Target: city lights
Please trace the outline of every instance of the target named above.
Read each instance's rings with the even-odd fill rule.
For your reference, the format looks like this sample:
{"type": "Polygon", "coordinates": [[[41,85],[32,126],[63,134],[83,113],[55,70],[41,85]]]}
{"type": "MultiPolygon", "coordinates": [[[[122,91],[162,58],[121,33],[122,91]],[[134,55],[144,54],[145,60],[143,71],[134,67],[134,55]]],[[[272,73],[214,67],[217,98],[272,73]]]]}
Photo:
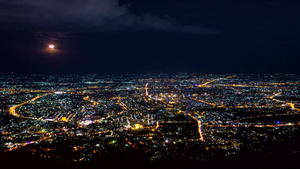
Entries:
{"type": "MultiPolygon", "coordinates": [[[[151,78],[139,77],[76,75],[69,76],[63,75],[48,76],[40,75],[29,77],[14,75],[20,81],[10,81],[4,84],[0,91],[9,99],[5,101],[7,114],[12,118],[6,126],[1,126],[2,140],[1,146],[7,151],[30,151],[48,159],[54,156],[60,160],[76,162],[92,160],[97,152],[104,152],[109,154],[112,147],[119,149],[127,153],[137,150],[143,151],[146,159],[165,160],[171,158],[175,154],[180,159],[189,158],[203,161],[207,160],[217,152],[223,152],[225,157],[238,154],[240,150],[249,151],[271,151],[267,145],[282,139],[286,135],[290,136],[300,131],[299,126],[300,104],[299,100],[295,99],[300,84],[297,80],[283,83],[279,80],[257,82],[253,83],[253,79],[258,79],[253,75],[220,75],[208,76],[204,75],[180,78],[176,75],[170,76],[152,76],[151,78]],[[60,157],[63,151],[68,151],[75,156],[60,157]],[[185,151],[195,151],[187,156],[185,151]],[[60,78],[59,82],[49,80],[60,78]],[[16,126],[22,126],[22,130],[18,130],[16,126]],[[274,84],[281,86],[274,88],[274,84]],[[65,146],[59,148],[60,144],[65,146]]],[[[278,75],[277,79],[284,78],[278,75]]]]}

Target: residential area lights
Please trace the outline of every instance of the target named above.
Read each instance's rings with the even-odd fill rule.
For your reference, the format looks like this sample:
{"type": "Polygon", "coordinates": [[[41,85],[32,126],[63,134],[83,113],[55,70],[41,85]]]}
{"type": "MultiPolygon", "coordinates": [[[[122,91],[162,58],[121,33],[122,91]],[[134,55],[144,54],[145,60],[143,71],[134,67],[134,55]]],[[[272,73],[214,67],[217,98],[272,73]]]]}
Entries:
{"type": "Polygon", "coordinates": [[[7,112],[8,123],[0,127],[2,135],[0,144],[7,152],[16,150],[33,152],[44,157],[76,162],[81,161],[90,161],[97,152],[109,153],[113,147],[129,153],[138,150],[143,151],[146,157],[152,160],[170,159],[169,154],[173,153],[179,158],[185,159],[188,150],[195,149],[199,153],[190,153],[188,158],[193,159],[206,160],[217,152],[224,152],[226,156],[234,154],[241,150],[262,151],[270,151],[266,145],[272,142],[281,141],[283,136],[294,134],[299,131],[300,121],[298,117],[300,113],[300,104],[297,93],[300,93],[300,83],[294,75],[264,75],[269,81],[264,80],[258,81],[257,75],[209,75],[177,74],[173,75],[160,74],[156,75],[121,76],[117,75],[108,76],[92,75],[40,75],[28,76],[10,75],[14,78],[3,75],[2,79],[19,79],[5,82],[0,88],[1,93],[6,100],[1,100],[5,107],[1,109],[3,116],[7,112]],[[70,151],[73,157],[62,157],[60,151],[70,151]]]}

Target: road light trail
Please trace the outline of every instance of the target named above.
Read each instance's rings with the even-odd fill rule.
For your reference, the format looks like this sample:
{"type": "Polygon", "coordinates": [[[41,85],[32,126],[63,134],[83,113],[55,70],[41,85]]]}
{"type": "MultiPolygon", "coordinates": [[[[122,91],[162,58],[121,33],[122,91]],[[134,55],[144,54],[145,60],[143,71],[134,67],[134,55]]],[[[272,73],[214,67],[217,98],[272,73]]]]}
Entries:
{"type": "Polygon", "coordinates": [[[145,89],[146,93],[145,93],[147,97],[148,95],[148,84],[149,84],[148,82],[145,86],[145,89]]]}
{"type": "Polygon", "coordinates": [[[271,99],[272,99],[276,96],[280,95],[282,93],[280,92],[277,93],[269,97],[271,99]]]}
{"type": "Polygon", "coordinates": [[[206,87],[207,85],[216,81],[219,81],[224,79],[228,79],[238,76],[236,75],[231,75],[233,76],[228,76],[224,78],[215,79],[202,84],[197,87],[206,87]]]}
{"type": "Polygon", "coordinates": [[[251,85],[237,84],[218,84],[217,86],[232,87],[239,87],[254,88],[273,88],[275,87],[265,86],[259,86],[251,85]]]}
{"type": "Polygon", "coordinates": [[[290,107],[294,110],[300,111],[300,109],[296,108],[295,107],[293,103],[288,103],[290,107]]]}
{"type": "Polygon", "coordinates": [[[215,81],[218,81],[222,79],[214,79],[216,80],[212,80],[202,84],[197,87],[205,87],[209,84],[215,81]]]}
{"type": "Polygon", "coordinates": [[[9,114],[14,115],[12,116],[20,117],[20,115],[16,113],[16,108],[17,108],[25,104],[27,104],[36,100],[44,96],[48,95],[48,93],[46,94],[40,95],[28,101],[22,103],[18,105],[16,105],[12,107],[9,108],[9,114]]]}
{"type": "Polygon", "coordinates": [[[115,131],[111,130],[106,130],[104,131],[99,131],[94,133],[92,133],[96,135],[97,134],[101,134],[110,132],[113,133],[115,131]]]}
{"type": "Polygon", "coordinates": [[[200,99],[196,99],[192,98],[193,100],[207,104],[212,106],[216,106],[216,104],[208,102],[205,101],[200,99]]]}
{"type": "Polygon", "coordinates": [[[262,124],[254,124],[248,125],[250,124],[242,125],[231,125],[233,124],[229,125],[206,125],[206,127],[213,127],[228,128],[228,127],[232,128],[247,127],[266,128],[264,127],[268,128],[272,127],[270,128],[278,127],[291,126],[300,125],[300,122],[296,123],[298,122],[295,123],[291,123],[279,124],[271,125],[273,124],[260,125],[262,124]]]}
{"type": "Polygon", "coordinates": [[[191,117],[195,120],[196,120],[198,124],[198,128],[199,136],[201,141],[204,141],[204,139],[202,135],[201,126],[201,121],[197,119],[197,118],[193,116],[189,113],[187,115],[191,117]]]}
{"type": "Polygon", "coordinates": [[[283,101],[273,98],[281,94],[281,92],[277,92],[279,93],[274,94],[269,97],[268,98],[273,100],[277,102],[283,103],[287,103],[284,101],[283,101]]]}
{"type": "Polygon", "coordinates": [[[51,138],[52,137],[46,136],[38,140],[28,142],[22,143],[16,143],[12,145],[14,146],[10,146],[12,147],[6,150],[5,151],[5,152],[10,151],[12,151],[21,147],[23,147],[30,144],[38,143],[44,140],[51,138]]]}
{"type": "Polygon", "coordinates": [[[273,100],[277,102],[284,103],[290,106],[292,110],[300,111],[300,109],[299,108],[295,108],[295,105],[293,103],[279,100],[274,98],[275,97],[281,94],[281,92],[279,92],[269,97],[268,98],[273,100]]]}

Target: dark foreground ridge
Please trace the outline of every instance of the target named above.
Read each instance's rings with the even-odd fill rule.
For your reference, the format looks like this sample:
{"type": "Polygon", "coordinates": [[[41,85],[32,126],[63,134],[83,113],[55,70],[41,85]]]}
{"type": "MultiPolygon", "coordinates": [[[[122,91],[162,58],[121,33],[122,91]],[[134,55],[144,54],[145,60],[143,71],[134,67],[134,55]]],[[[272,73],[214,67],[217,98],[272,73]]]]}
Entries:
{"type": "Polygon", "coordinates": [[[156,161],[154,162],[143,158],[143,153],[135,153],[129,154],[118,152],[113,153],[100,156],[95,155],[95,156],[90,162],[79,162],[75,163],[71,162],[60,162],[56,160],[44,159],[28,152],[18,151],[3,153],[2,151],[0,157],[2,165],[12,168],[53,169],[93,169],[104,168],[117,169],[121,168],[140,169],[163,169],[167,168],[176,169],[217,169],[221,168],[228,169],[233,169],[237,168],[250,169],[254,168],[259,169],[266,169],[270,168],[277,169],[282,168],[297,169],[300,165],[300,152],[294,152],[290,150],[300,149],[300,135],[291,139],[286,139],[286,141],[270,145],[274,153],[242,151],[237,155],[228,157],[224,157],[223,154],[217,154],[209,160],[205,162],[201,162],[196,160],[178,160],[176,158],[164,161],[156,161]]]}

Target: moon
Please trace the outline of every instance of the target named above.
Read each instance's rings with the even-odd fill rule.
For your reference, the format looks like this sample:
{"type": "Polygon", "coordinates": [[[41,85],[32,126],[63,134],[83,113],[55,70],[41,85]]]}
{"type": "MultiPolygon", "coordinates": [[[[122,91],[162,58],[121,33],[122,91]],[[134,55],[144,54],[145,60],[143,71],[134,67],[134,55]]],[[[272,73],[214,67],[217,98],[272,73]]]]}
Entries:
{"type": "Polygon", "coordinates": [[[47,47],[49,47],[49,49],[54,49],[55,47],[55,45],[51,44],[47,47]]]}

